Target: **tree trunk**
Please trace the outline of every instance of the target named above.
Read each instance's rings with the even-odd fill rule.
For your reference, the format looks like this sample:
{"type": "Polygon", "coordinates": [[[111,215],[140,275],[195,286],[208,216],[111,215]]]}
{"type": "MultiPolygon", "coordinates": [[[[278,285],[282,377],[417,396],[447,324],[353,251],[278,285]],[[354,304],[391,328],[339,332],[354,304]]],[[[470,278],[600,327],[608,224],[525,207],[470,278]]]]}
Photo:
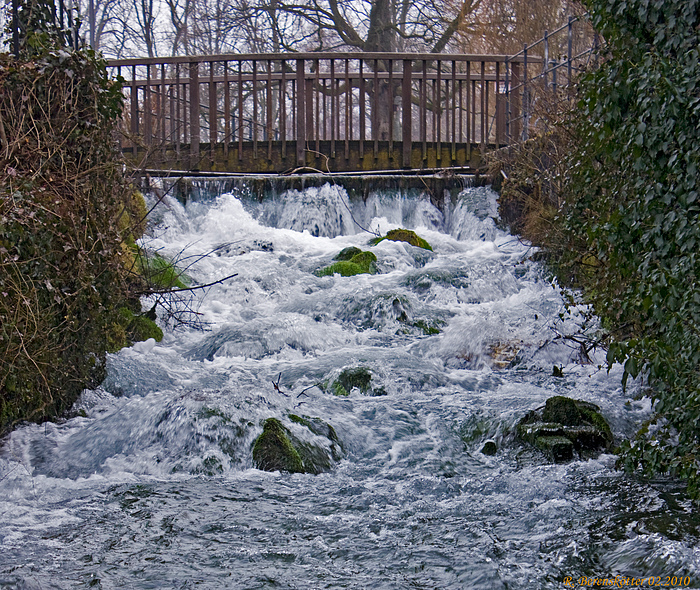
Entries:
{"type": "MultiPolygon", "coordinates": [[[[394,52],[396,48],[396,37],[397,37],[391,0],[375,0],[370,13],[370,22],[364,49],[365,52],[394,52]]],[[[374,111],[372,118],[373,124],[373,135],[381,140],[390,140],[393,126],[394,110],[392,98],[396,89],[392,92],[388,81],[379,80],[374,90],[374,101],[373,105],[374,111]]],[[[377,70],[381,72],[388,72],[391,66],[388,62],[381,60],[377,63],[377,70]]]]}

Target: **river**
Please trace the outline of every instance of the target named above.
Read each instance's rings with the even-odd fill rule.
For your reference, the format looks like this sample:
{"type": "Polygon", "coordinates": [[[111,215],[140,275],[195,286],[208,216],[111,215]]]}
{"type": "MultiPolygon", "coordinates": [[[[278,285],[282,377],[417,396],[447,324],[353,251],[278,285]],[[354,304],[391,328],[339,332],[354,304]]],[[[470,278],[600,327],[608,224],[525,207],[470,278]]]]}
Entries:
{"type": "Polygon", "coordinates": [[[650,402],[637,382],[622,392],[620,367],[605,371],[603,351],[593,351],[587,364],[569,335],[594,336],[596,326],[582,314],[566,314],[561,294],[523,243],[497,226],[496,195],[487,188],[467,188],[441,212],[418,194],[382,191],[351,202],[344,190],[330,184],[258,200],[243,190],[181,202],[168,197],[157,207],[143,247],[180,260],[193,280],[201,285],[236,276],[170,302],[172,317],[161,343],[143,342],[109,356],[107,381],[80,397],[76,417],[62,422],[18,427],[3,443],[0,459],[0,588],[473,589],[534,589],[579,587],[595,578],[677,576],[677,587],[700,587],[699,518],[676,482],[639,480],[614,470],[614,455],[553,465],[511,435],[520,417],[556,394],[597,403],[618,440],[633,433],[650,414],[650,402]],[[314,475],[259,471],[254,467],[251,448],[266,419],[274,416],[290,426],[289,414],[319,418],[333,426],[343,450],[330,472],[314,475]],[[376,253],[379,273],[346,277],[313,275],[349,245],[376,253]],[[360,368],[371,374],[371,389],[337,397],[328,386],[343,370],[360,368]],[[410,227],[431,244],[434,252],[386,240],[370,248],[368,230],[383,234],[395,227],[410,227]],[[499,445],[493,457],[480,452],[487,439],[499,445]],[[553,366],[562,367],[563,377],[553,376],[553,366]]]}

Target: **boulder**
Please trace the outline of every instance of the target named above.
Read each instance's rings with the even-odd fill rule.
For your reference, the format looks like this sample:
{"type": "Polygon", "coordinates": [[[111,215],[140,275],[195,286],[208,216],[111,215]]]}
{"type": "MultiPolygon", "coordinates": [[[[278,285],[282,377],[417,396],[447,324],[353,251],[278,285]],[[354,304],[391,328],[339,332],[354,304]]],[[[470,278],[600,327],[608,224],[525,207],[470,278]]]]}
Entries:
{"type": "Polygon", "coordinates": [[[292,473],[304,473],[317,474],[331,470],[333,466],[342,456],[342,446],[333,427],[319,418],[291,414],[287,417],[293,423],[308,431],[308,436],[301,437],[294,434],[292,428],[285,426],[278,418],[269,418],[265,421],[262,432],[253,443],[253,461],[257,468],[266,471],[282,471],[292,473]]]}
{"type": "Polygon", "coordinates": [[[429,243],[411,230],[403,229],[397,229],[388,231],[385,237],[373,238],[370,242],[371,245],[375,245],[384,240],[397,241],[409,243],[410,245],[428,250],[433,251],[429,243]]]}
{"type": "Polygon", "coordinates": [[[573,460],[575,452],[583,458],[595,456],[600,452],[609,450],[613,443],[613,434],[608,424],[600,413],[600,409],[594,404],[561,396],[556,396],[547,400],[544,407],[528,412],[517,425],[517,434],[520,439],[542,451],[551,461],[559,463],[573,460]]]}

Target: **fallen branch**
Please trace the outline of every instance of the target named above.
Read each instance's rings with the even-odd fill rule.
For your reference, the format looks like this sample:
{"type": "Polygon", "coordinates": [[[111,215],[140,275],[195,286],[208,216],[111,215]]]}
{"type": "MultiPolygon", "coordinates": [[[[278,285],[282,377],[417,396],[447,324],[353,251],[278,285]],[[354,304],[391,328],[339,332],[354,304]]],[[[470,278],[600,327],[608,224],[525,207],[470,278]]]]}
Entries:
{"type": "Polygon", "coordinates": [[[227,280],[236,277],[238,273],[236,273],[220,279],[203,285],[199,285],[192,287],[174,289],[154,290],[150,290],[143,294],[148,295],[157,295],[177,293],[184,292],[191,292],[196,290],[203,289],[210,287],[214,285],[222,283],[227,280]]]}

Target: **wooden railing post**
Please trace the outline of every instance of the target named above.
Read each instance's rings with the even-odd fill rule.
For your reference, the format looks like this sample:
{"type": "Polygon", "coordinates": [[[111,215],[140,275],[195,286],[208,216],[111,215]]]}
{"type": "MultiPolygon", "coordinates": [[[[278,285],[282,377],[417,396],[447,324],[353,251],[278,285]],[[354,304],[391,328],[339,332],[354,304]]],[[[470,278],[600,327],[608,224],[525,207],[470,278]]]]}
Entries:
{"type": "Polygon", "coordinates": [[[411,114],[412,106],[411,100],[412,88],[412,59],[404,59],[403,64],[402,99],[402,150],[403,154],[402,161],[403,168],[411,168],[412,131],[412,118],[411,114]]]}
{"type": "Polygon", "coordinates": [[[520,63],[516,62],[512,62],[511,67],[511,88],[517,89],[509,93],[510,101],[509,99],[510,111],[509,115],[510,131],[510,141],[520,141],[521,135],[521,104],[519,87],[521,82],[520,67],[520,63]]]}
{"type": "Polygon", "coordinates": [[[304,59],[296,59],[296,84],[297,88],[296,95],[297,100],[296,111],[296,148],[297,166],[305,166],[306,123],[305,113],[306,115],[305,100],[306,95],[305,88],[304,59]]]}
{"type": "Polygon", "coordinates": [[[527,44],[524,44],[523,55],[523,79],[522,102],[522,140],[525,141],[528,139],[529,125],[529,113],[530,105],[528,85],[528,48],[527,44]]]}
{"type": "Polygon", "coordinates": [[[146,84],[144,88],[144,128],[145,142],[146,146],[150,146],[152,142],[152,109],[151,76],[151,67],[150,63],[146,67],[146,84]]]}
{"type": "Polygon", "coordinates": [[[215,149],[218,139],[218,104],[215,77],[215,62],[211,61],[209,65],[208,97],[209,99],[209,129],[210,157],[213,164],[215,157],[215,149]]]}
{"type": "Polygon", "coordinates": [[[496,129],[496,148],[498,149],[504,143],[505,129],[505,119],[503,95],[500,90],[501,79],[500,74],[500,63],[497,61],[495,65],[496,69],[495,92],[496,102],[495,107],[496,129]]]}
{"type": "Polygon", "coordinates": [[[196,170],[199,166],[200,132],[200,109],[199,76],[199,62],[190,62],[189,66],[190,98],[190,167],[196,170]]]}
{"type": "Polygon", "coordinates": [[[130,128],[132,135],[133,155],[136,157],[138,149],[139,118],[138,91],[136,72],[136,68],[135,64],[132,68],[132,74],[130,100],[131,115],[130,128]]]}

